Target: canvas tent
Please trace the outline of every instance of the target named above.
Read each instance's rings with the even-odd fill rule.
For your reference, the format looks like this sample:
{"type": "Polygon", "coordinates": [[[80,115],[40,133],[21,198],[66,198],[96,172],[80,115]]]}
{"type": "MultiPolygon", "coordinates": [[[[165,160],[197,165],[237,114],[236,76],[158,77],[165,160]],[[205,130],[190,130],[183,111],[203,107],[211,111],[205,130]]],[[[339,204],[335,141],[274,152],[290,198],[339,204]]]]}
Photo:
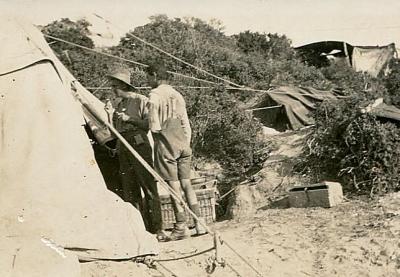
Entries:
{"type": "Polygon", "coordinates": [[[336,99],[336,93],[332,91],[324,91],[311,88],[303,88],[291,86],[281,86],[267,92],[260,97],[255,104],[252,104],[249,110],[266,126],[282,131],[289,129],[296,130],[314,123],[313,119],[310,115],[311,111],[315,109],[315,104],[328,99],[336,99]]]}
{"type": "Polygon", "coordinates": [[[0,270],[1,276],[79,276],[78,258],[85,259],[122,259],[157,253],[157,243],[154,236],[146,232],[140,213],[131,205],[122,201],[119,197],[107,190],[102,176],[96,163],[91,145],[84,129],[84,110],[92,128],[99,126],[87,112],[87,108],[97,109],[97,113],[104,116],[102,105],[76,81],[54,55],[41,34],[35,27],[18,19],[2,16],[0,20],[0,125],[0,270]],[[85,109],[73,95],[85,101],[85,109]]]}

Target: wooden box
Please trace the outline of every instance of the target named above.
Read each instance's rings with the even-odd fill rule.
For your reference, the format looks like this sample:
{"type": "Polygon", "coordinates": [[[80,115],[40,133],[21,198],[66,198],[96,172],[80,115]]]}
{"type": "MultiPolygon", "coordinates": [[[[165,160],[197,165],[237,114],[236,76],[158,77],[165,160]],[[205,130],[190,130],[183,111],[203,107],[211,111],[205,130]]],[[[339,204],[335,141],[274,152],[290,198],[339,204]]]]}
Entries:
{"type": "Polygon", "coordinates": [[[325,207],[327,208],[335,206],[343,201],[343,196],[342,187],[340,183],[334,182],[322,182],[322,183],[304,186],[295,187],[289,190],[289,201],[290,207],[300,208],[311,207],[325,207]]]}

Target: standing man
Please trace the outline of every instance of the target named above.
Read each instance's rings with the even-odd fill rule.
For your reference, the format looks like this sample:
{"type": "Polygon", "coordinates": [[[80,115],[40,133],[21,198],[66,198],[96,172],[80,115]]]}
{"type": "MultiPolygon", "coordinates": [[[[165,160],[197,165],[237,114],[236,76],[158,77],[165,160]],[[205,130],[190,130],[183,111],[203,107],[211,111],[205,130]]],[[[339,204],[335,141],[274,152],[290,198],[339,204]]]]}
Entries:
{"type": "MultiPolygon", "coordinates": [[[[190,179],[192,151],[190,147],[191,135],[191,130],[186,108],[186,104],[184,99],[181,94],[168,84],[169,76],[164,66],[160,63],[155,63],[147,68],[148,79],[149,85],[154,89],[150,92],[148,105],[149,109],[149,127],[152,132],[154,140],[154,149],[155,169],[177,194],[181,196],[181,189],[183,189],[185,196],[191,210],[200,218],[200,210],[197,198],[190,179]]],[[[189,236],[185,212],[183,207],[173,199],[173,205],[175,214],[176,222],[174,229],[170,236],[170,240],[178,240],[186,238],[189,236]]],[[[207,233],[204,227],[205,221],[202,217],[199,222],[195,222],[197,234],[200,235],[207,233]]]]}
{"type": "MultiPolygon", "coordinates": [[[[130,73],[128,69],[121,68],[108,76],[113,91],[117,97],[121,99],[115,111],[110,105],[106,105],[106,109],[115,127],[129,143],[149,165],[153,166],[152,149],[147,136],[149,129],[147,104],[148,98],[138,93],[132,92],[133,88],[130,84],[130,73]]],[[[166,238],[162,229],[161,206],[156,183],[153,177],[119,140],[117,145],[120,167],[120,173],[123,190],[124,200],[131,203],[141,212],[148,231],[157,235],[158,240],[165,240],[166,238]],[[144,196],[144,203],[142,200],[141,190],[143,190],[144,196]]]]}

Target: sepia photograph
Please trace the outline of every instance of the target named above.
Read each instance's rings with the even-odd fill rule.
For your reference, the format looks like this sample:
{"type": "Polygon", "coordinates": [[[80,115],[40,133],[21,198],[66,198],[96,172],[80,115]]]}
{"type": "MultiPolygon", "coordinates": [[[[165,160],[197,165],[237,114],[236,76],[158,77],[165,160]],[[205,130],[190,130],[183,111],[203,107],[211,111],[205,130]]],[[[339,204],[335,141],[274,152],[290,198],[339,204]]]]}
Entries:
{"type": "Polygon", "coordinates": [[[400,277],[400,59],[400,2],[393,0],[374,1],[370,0],[146,0],[0,0],[0,277],[310,277],[351,276],[400,277]]]}

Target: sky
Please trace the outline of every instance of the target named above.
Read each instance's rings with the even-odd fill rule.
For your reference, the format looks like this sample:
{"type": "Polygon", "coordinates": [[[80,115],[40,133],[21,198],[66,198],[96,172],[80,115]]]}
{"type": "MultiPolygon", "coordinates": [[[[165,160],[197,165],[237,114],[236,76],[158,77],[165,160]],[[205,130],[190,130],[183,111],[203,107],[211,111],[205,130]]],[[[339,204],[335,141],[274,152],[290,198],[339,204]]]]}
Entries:
{"type": "Polygon", "coordinates": [[[121,35],[137,26],[143,25],[149,22],[149,16],[157,14],[166,14],[169,18],[182,17],[197,17],[207,21],[214,19],[220,20],[224,27],[224,32],[228,35],[247,30],[260,32],[284,34],[292,40],[294,47],[318,41],[333,40],[345,41],[354,45],[383,45],[393,42],[400,47],[400,1],[395,0],[248,0],[103,0],[0,0],[0,10],[15,13],[25,17],[37,24],[43,25],[55,20],[66,17],[74,20],[85,17],[93,24],[92,31],[112,39],[96,39],[97,44],[112,44],[118,42],[121,35]],[[93,15],[94,13],[108,19],[111,24],[107,24],[93,15]]]}

